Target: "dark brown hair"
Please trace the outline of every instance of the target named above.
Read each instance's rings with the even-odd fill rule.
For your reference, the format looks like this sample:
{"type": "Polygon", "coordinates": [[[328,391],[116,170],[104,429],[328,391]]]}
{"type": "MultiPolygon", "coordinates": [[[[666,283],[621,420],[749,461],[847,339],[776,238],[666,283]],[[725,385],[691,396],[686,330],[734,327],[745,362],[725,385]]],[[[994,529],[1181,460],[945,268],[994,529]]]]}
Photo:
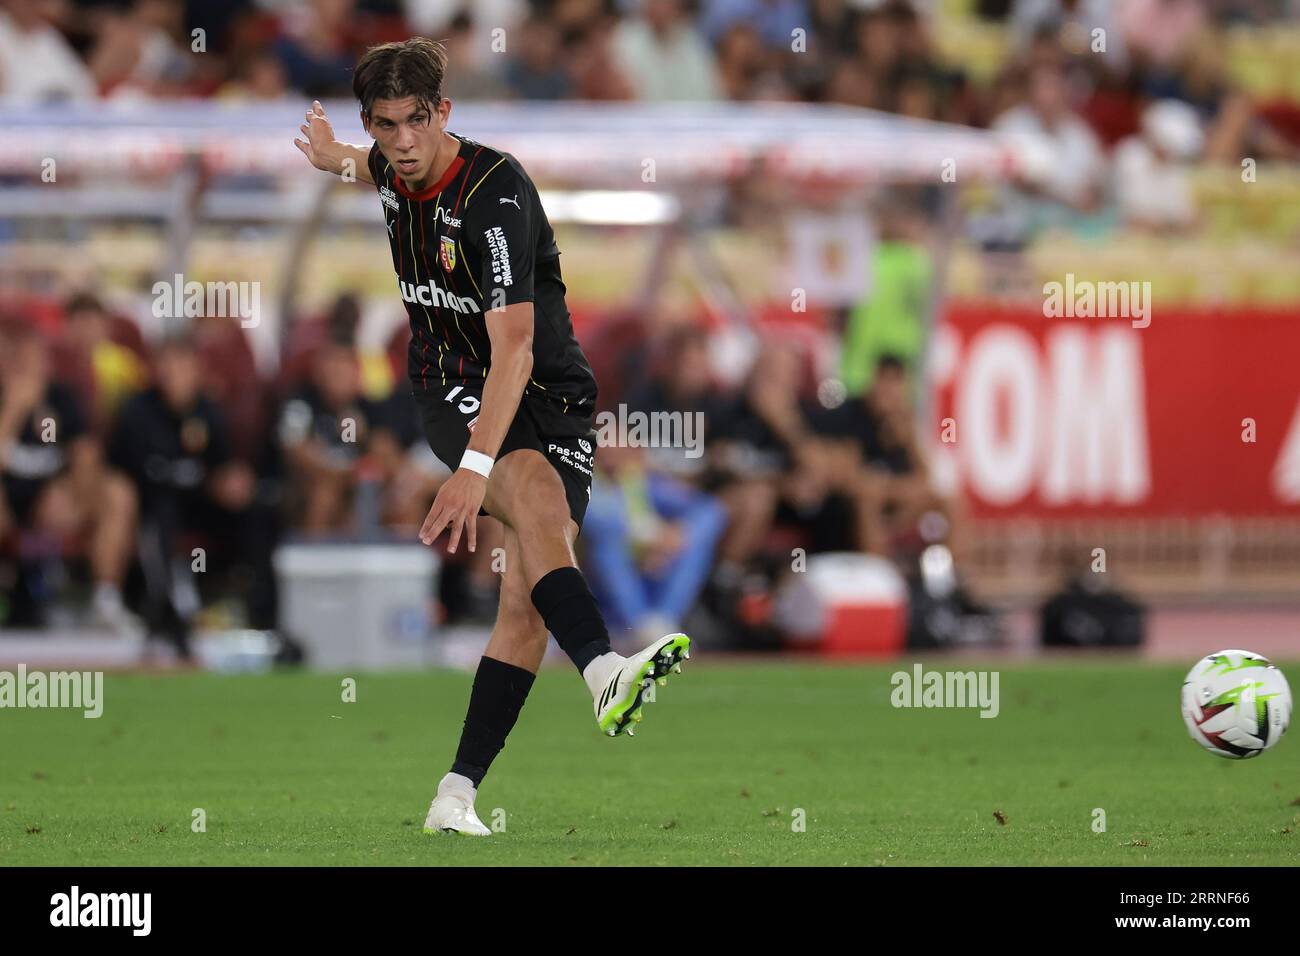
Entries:
{"type": "Polygon", "coordinates": [[[409,96],[415,97],[418,104],[431,112],[435,111],[442,98],[441,92],[447,64],[447,51],[441,43],[424,37],[414,37],[404,41],[387,43],[369,48],[361,58],[354,71],[353,92],[368,117],[374,103],[382,99],[399,99],[409,96]]]}

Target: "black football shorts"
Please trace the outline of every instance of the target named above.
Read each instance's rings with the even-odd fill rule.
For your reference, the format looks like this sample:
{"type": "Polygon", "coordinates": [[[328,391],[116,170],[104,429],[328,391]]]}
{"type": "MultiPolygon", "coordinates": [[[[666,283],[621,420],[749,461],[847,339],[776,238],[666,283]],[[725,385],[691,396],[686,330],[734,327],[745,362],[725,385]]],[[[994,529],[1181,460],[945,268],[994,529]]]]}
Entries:
{"type": "MultiPolygon", "coordinates": [[[[516,449],[532,449],[543,453],[562,479],[571,516],[580,528],[590,499],[596,437],[589,419],[585,420],[587,437],[574,436],[575,423],[571,414],[562,423],[556,419],[561,414],[548,403],[525,394],[496,456],[498,460],[516,449]]],[[[414,384],[414,395],[419,408],[426,438],[435,455],[453,472],[457,469],[478,418],[482,398],[483,382],[461,382],[424,388],[422,383],[414,384]]]]}

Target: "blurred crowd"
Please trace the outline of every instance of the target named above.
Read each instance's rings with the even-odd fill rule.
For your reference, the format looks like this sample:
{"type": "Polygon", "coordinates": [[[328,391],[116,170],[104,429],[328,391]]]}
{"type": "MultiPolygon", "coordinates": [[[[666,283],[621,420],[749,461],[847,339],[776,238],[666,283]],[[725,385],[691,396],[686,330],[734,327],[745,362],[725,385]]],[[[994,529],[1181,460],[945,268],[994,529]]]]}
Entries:
{"type": "MultiPolygon", "coordinates": [[[[663,326],[635,351],[623,354],[618,373],[604,376],[618,391],[601,399],[605,407],[614,402],[649,421],[695,420],[703,445],[601,445],[597,481],[583,534],[594,586],[615,623],[646,636],[683,625],[698,600],[705,620],[691,622],[698,632],[722,622],[731,637],[751,647],[779,639],[769,626],[773,589],[804,556],[835,551],[886,556],[910,574],[927,546],[941,544],[960,555],[962,523],[957,502],[937,493],[917,431],[911,371],[903,356],[887,353],[876,356],[854,392],[818,381],[812,354],[775,329],[758,339],[747,370],[736,386],[720,385],[714,371],[711,333],[695,322],[663,326]]],[[[607,363],[621,356],[597,353],[607,363]]]]}
{"type": "Polygon", "coordinates": [[[1228,69],[1227,26],[1280,24],[1300,11],[1283,0],[976,0],[961,15],[1001,31],[1000,54],[991,76],[977,83],[959,57],[943,57],[937,46],[939,12],[935,0],[327,0],[0,0],[0,101],[30,104],[60,99],[139,99],[201,96],[233,101],[348,97],[352,66],[366,45],[420,33],[444,40],[451,54],[447,94],[456,99],[710,101],[780,100],[847,104],[913,117],[997,129],[1034,140],[1009,208],[984,224],[986,242],[1014,241],[1045,226],[1114,214],[1134,228],[1187,229],[1197,218],[1183,166],[1201,158],[1223,163],[1300,159],[1300,105],[1284,93],[1261,99],[1239,89],[1228,69]]]}
{"type": "MultiPolygon", "coordinates": [[[[260,376],[237,319],[203,317],[147,343],[134,322],[87,291],[56,302],[7,303],[0,334],[0,625],[32,627],[90,622],[119,632],[158,634],[185,651],[195,628],[278,628],[275,549],[287,540],[412,540],[448,470],[429,452],[406,377],[406,327],[399,327],[383,351],[358,347],[361,302],[342,294],[325,314],[303,316],[293,327],[274,378],[260,376]]],[[[912,558],[926,543],[955,540],[956,509],[933,493],[915,431],[908,366],[901,356],[881,354],[854,393],[820,400],[810,355],[772,338],[757,341],[748,374],[738,386],[721,385],[709,354],[710,334],[699,322],[680,322],[620,343],[605,335],[589,349],[605,389],[601,409],[695,420],[698,426],[656,446],[619,434],[598,449],[595,489],[581,541],[582,560],[619,633],[671,630],[699,613],[737,626],[731,633],[740,642],[776,641],[766,624],[770,589],[798,547],[806,553],[849,550],[912,558]]],[[[433,594],[443,620],[490,622],[495,613],[500,525],[483,520],[476,553],[452,556],[433,594]]]]}
{"type": "Polygon", "coordinates": [[[7,303],[0,329],[0,621],[13,627],[89,623],[116,631],[162,635],[186,653],[194,626],[237,627],[274,630],[278,619],[273,553],[287,531],[320,537],[395,526],[418,527],[438,485],[418,456],[407,455],[419,432],[408,389],[397,389],[386,357],[362,356],[354,346],[358,304],[344,296],[329,314],[299,322],[274,382],[260,376],[242,328],[233,318],[203,318],[147,343],[134,320],[109,308],[93,293],[80,292],[59,303],[37,298],[7,303]],[[377,387],[366,373],[377,357],[382,370],[377,387]],[[90,621],[67,617],[80,606],[90,621]]]}
{"type": "MultiPolygon", "coordinates": [[[[1259,102],[1233,85],[1224,61],[1225,24],[1273,22],[1295,11],[1268,0],[979,0],[967,14],[1001,30],[1007,51],[988,82],[977,82],[937,52],[935,4],[836,0],[478,0],[192,0],[0,0],[0,101],[31,104],[69,98],[122,100],[198,96],[240,101],[349,95],[351,64],[366,45],[419,33],[444,39],[452,55],[447,94],[454,99],[790,100],[850,104],[914,117],[993,128],[1026,141],[1018,177],[968,223],[988,248],[1016,248],[1042,228],[1099,224],[1184,234],[1198,223],[1187,174],[1189,163],[1300,158],[1300,110],[1285,98],[1259,102]]],[[[195,627],[279,627],[274,552],[290,536],[315,538],[399,535],[411,541],[447,471],[429,452],[406,383],[404,329],[378,352],[357,345],[363,302],[344,294],[325,315],[294,316],[268,379],[236,320],[212,317],[147,340],[128,312],[83,293],[0,303],[0,625],[57,625],[76,609],[109,629],[163,634],[184,651],[195,627]]],[[[835,388],[786,332],[756,342],[739,383],[719,380],[709,322],[601,321],[597,336],[584,336],[606,409],[701,418],[703,449],[604,445],[581,543],[585,568],[618,631],[664,633],[707,616],[726,636],[752,647],[779,641],[771,625],[772,589],[796,553],[850,551],[887,556],[911,570],[925,549],[942,543],[962,567],[964,525],[958,503],[938,494],[915,430],[913,365],[919,358],[932,272],[920,207],[895,194],[878,209],[872,296],[839,316],[835,388]]],[[[443,569],[437,596],[444,620],[490,621],[495,609],[497,526],[484,521],[476,555],[462,551],[443,569]]]]}

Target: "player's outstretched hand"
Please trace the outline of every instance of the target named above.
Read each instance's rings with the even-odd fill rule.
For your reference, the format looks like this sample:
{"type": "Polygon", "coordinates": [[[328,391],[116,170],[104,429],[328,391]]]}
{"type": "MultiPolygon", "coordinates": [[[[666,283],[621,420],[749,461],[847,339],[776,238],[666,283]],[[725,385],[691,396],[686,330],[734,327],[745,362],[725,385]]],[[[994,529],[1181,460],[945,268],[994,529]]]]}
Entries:
{"type": "Polygon", "coordinates": [[[335,141],[335,134],[322,106],[318,100],[313,100],[311,109],[307,111],[305,122],[300,128],[306,139],[294,138],[294,143],[316,168],[332,172],[337,172],[331,166],[326,157],[329,148],[335,141]]]}
{"type": "Polygon", "coordinates": [[[487,479],[477,473],[461,467],[441,487],[421,528],[419,536],[423,544],[431,545],[445,527],[450,529],[448,553],[455,553],[462,531],[466,533],[469,550],[473,552],[476,548],[476,519],[485,496],[487,479]]]}

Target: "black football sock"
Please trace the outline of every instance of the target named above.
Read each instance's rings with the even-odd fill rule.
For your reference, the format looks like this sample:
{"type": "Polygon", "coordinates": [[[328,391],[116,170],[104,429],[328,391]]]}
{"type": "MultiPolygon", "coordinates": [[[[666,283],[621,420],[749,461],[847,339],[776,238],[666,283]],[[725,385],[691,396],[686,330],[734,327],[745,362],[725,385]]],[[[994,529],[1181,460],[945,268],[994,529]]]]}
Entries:
{"type": "Polygon", "coordinates": [[[507,737],[514,726],[536,676],[525,669],[483,655],[480,660],[474,681],[461,737],[451,772],[468,777],[478,787],[494,759],[504,746],[507,737]]]}
{"type": "Polygon", "coordinates": [[[550,632],[581,673],[594,658],[611,651],[609,635],[596,601],[581,572],[574,567],[560,567],[544,575],[532,589],[531,598],[550,632]]]}

